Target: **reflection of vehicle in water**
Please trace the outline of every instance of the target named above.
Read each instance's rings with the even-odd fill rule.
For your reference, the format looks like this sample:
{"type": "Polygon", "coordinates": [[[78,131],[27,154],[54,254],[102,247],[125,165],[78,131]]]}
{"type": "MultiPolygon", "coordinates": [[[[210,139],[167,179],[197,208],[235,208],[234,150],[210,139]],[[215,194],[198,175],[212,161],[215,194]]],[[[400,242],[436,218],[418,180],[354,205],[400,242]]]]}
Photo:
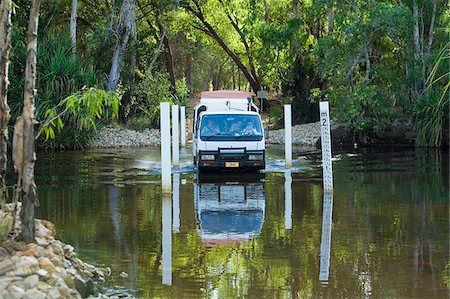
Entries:
{"type": "Polygon", "coordinates": [[[265,201],[264,174],[242,174],[238,176],[234,176],[234,182],[229,178],[222,177],[218,175],[210,176],[206,179],[200,177],[194,185],[194,189],[195,207],[197,219],[197,225],[198,231],[203,243],[207,246],[220,246],[238,242],[239,243],[251,240],[254,236],[259,235],[264,221],[265,201]]]}

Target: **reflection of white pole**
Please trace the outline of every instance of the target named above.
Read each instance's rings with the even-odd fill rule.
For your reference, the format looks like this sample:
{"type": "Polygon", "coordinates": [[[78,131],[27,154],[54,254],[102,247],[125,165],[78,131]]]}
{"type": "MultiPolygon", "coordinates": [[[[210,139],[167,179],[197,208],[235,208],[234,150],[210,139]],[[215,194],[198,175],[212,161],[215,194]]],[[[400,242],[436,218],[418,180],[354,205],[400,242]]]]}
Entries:
{"type": "Polygon", "coordinates": [[[161,102],[160,105],[160,119],[161,141],[161,162],[162,184],[162,193],[171,193],[171,164],[170,127],[170,104],[167,102],[161,102]]]}
{"type": "Polygon", "coordinates": [[[325,191],[332,191],[333,189],[332,164],[331,155],[331,142],[330,131],[329,110],[329,106],[328,102],[320,102],[320,116],[321,136],[322,156],[323,178],[323,186],[325,191]]]}
{"type": "Polygon", "coordinates": [[[172,132],[173,160],[173,166],[178,168],[179,164],[179,108],[177,105],[173,105],[172,108],[172,132]]]}
{"type": "Polygon", "coordinates": [[[181,146],[184,147],[185,147],[186,143],[186,115],[185,108],[186,107],[182,106],[180,108],[180,120],[181,138],[181,146]]]}
{"type": "Polygon", "coordinates": [[[180,174],[178,173],[174,173],[173,176],[173,193],[172,197],[173,203],[173,231],[177,233],[179,232],[180,224],[180,191],[180,174]]]}
{"type": "Polygon", "coordinates": [[[322,233],[321,238],[320,261],[320,269],[319,280],[324,283],[328,283],[329,273],[329,267],[331,240],[332,218],[333,201],[333,197],[331,192],[325,192],[323,202],[323,214],[322,233]]]}
{"type": "Polygon", "coordinates": [[[172,221],[172,214],[171,199],[169,194],[163,194],[162,199],[162,284],[167,285],[172,285],[172,231],[171,227],[172,221]]]}
{"type": "Polygon", "coordinates": [[[284,173],[285,177],[285,186],[284,184],[285,192],[285,214],[284,216],[285,220],[285,229],[291,229],[292,227],[292,177],[290,172],[286,172],[284,173]]]}
{"type": "Polygon", "coordinates": [[[291,105],[284,105],[284,116],[285,138],[285,163],[286,167],[291,167],[292,165],[292,131],[291,110],[291,105]]]}

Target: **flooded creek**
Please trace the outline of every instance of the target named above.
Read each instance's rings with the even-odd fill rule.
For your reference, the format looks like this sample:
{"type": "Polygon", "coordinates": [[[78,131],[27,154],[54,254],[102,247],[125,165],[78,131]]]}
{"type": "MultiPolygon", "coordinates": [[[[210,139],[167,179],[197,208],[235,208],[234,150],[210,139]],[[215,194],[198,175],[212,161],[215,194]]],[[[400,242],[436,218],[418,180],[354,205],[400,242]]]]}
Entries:
{"type": "Polygon", "coordinates": [[[38,154],[36,177],[40,206],[37,210],[37,217],[55,222],[58,238],[73,245],[80,258],[92,264],[111,267],[113,273],[108,285],[120,285],[140,298],[247,298],[449,298],[449,200],[448,153],[431,150],[370,149],[353,152],[333,152],[334,193],[329,196],[323,194],[320,152],[304,155],[304,148],[294,148],[293,168],[285,169],[283,160],[284,148],[271,146],[268,153],[266,170],[257,174],[241,174],[199,175],[194,171],[190,149],[181,150],[181,167],[173,170],[172,195],[162,196],[159,148],[104,150],[38,154]]]}

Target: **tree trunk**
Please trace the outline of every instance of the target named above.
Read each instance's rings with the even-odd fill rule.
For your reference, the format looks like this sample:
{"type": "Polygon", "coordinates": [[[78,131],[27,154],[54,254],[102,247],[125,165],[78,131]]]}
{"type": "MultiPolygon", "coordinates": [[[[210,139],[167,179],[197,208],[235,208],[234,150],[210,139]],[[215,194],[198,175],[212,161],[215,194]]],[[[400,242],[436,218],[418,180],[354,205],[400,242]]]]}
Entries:
{"type": "Polygon", "coordinates": [[[293,14],[294,18],[299,18],[299,11],[298,7],[299,1],[297,0],[292,0],[293,10],[293,14]]]}
{"type": "Polygon", "coordinates": [[[24,103],[22,116],[18,118],[15,128],[23,131],[23,136],[14,142],[14,153],[20,152],[21,160],[15,159],[14,164],[18,172],[21,189],[21,194],[22,206],[21,215],[22,229],[20,239],[27,243],[34,242],[35,233],[34,222],[34,207],[37,203],[36,186],[34,180],[34,165],[36,158],[34,147],[34,126],[35,122],[34,115],[34,105],[36,94],[35,84],[36,78],[36,60],[37,40],[40,0],[32,0],[29,19],[29,23],[27,35],[27,57],[25,73],[24,103]]]}
{"type": "MultiPolygon", "coordinates": [[[[166,68],[169,75],[169,77],[172,87],[172,91],[171,89],[172,94],[175,94],[176,90],[176,79],[175,75],[173,59],[173,55],[169,39],[166,33],[164,40],[163,38],[163,41],[165,49],[164,54],[164,59],[166,68]]],[[[160,25],[160,30],[164,30],[162,25],[160,25]]]]}
{"type": "Polygon", "coordinates": [[[8,129],[8,125],[10,117],[10,109],[7,103],[7,94],[9,82],[8,78],[9,56],[11,45],[11,18],[12,4],[11,0],[2,0],[0,6],[0,63],[0,203],[3,203],[6,198],[6,183],[7,151],[8,129]]]}
{"type": "Polygon", "coordinates": [[[371,63],[370,62],[368,46],[365,48],[364,55],[365,53],[366,69],[365,82],[365,86],[367,86],[369,84],[370,76],[371,63]]]}
{"type": "Polygon", "coordinates": [[[425,54],[427,58],[429,58],[431,54],[431,49],[433,41],[433,35],[434,27],[436,12],[436,0],[432,0],[432,7],[433,5],[432,13],[429,30],[428,37],[428,41],[426,50],[425,54]]]}
{"type": "Polygon", "coordinates": [[[334,30],[334,19],[335,19],[334,15],[333,0],[332,2],[328,12],[328,34],[332,34],[334,30]]]}
{"type": "Polygon", "coordinates": [[[192,86],[192,56],[191,54],[187,54],[185,60],[185,71],[186,83],[189,85],[187,86],[192,86]]]}
{"type": "MultiPolygon", "coordinates": [[[[414,26],[413,31],[414,53],[414,59],[416,67],[419,67],[421,63],[420,54],[421,53],[420,44],[419,21],[418,8],[416,1],[413,1],[413,12],[414,26]]],[[[416,99],[419,95],[420,91],[420,83],[416,81],[415,86],[415,97],[416,99]]]]}
{"type": "Polygon", "coordinates": [[[267,0],[264,0],[264,12],[265,10],[264,17],[265,25],[269,25],[269,18],[270,10],[269,6],[267,2],[267,0]]]}
{"type": "Polygon", "coordinates": [[[77,0],[72,0],[71,4],[71,8],[70,27],[70,32],[72,47],[72,51],[75,55],[76,51],[76,47],[77,31],[77,0]]]}
{"type": "Polygon", "coordinates": [[[107,90],[110,91],[115,91],[117,88],[120,76],[121,69],[125,58],[125,54],[128,43],[130,36],[134,35],[136,30],[135,28],[136,24],[135,7],[135,0],[124,0],[122,3],[119,21],[115,34],[116,34],[116,44],[113,56],[111,69],[110,72],[107,90]]]}

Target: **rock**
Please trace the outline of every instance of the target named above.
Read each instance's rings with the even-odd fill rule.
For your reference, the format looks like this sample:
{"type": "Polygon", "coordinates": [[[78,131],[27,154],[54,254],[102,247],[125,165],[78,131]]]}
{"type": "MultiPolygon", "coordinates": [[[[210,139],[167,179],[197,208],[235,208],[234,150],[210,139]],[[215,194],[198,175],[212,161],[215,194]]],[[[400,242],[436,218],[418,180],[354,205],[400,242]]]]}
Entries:
{"type": "Polygon", "coordinates": [[[87,291],[87,286],[86,281],[78,274],[74,276],[74,278],[75,288],[82,297],[84,298],[88,296],[87,291]]]}
{"type": "MultiPolygon", "coordinates": [[[[7,287],[18,281],[20,281],[24,280],[20,277],[1,277],[0,282],[0,295],[1,293],[1,291],[6,290],[7,287]]],[[[1,299],[1,296],[0,297],[1,299]]]]}
{"type": "Polygon", "coordinates": [[[4,296],[6,298],[16,299],[22,298],[25,293],[25,290],[22,288],[15,285],[12,285],[7,288],[8,295],[4,296]]]}
{"type": "Polygon", "coordinates": [[[86,284],[87,288],[87,296],[93,295],[97,295],[99,293],[97,284],[91,279],[89,279],[86,284]]]}
{"type": "Polygon", "coordinates": [[[128,276],[128,274],[124,272],[122,272],[118,275],[122,278],[127,278],[128,276]]]}
{"type": "Polygon", "coordinates": [[[47,246],[49,243],[50,242],[43,237],[37,237],[35,238],[37,245],[42,246],[47,246]]]}
{"type": "Polygon", "coordinates": [[[62,276],[62,277],[66,284],[69,288],[74,289],[75,287],[75,283],[73,275],[69,274],[66,272],[67,273],[62,276]]]}
{"type": "Polygon", "coordinates": [[[48,293],[46,299],[60,299],[62,297],[60,293],[58,288],[52,288],[48,293]]]}
{"type": "Polygon", "coordinates": [[[51,260],[46,257],[40,257],[38,260],[40,268],[46,271],[50,274],[51,274],[54,272],[56,267],[55,266],[51,261],[51,260]]]}
{"type": "Polygon", "coordinates": [[[16,264],[16,268],[15,275],[24,276],[30,275],[34,273],[38,270],[39,266],[38,260],[33,256],[23,256],[18,259],[18,260],[16,264]]]}
{"type": "Polygon", "coordinates": [[[51,222],[46,220],[41,220],[41,225],[45,227],[47,229],[49,233],[48,235],[52,237],[54,237],[56,234],[56,229],[55,225],[51,222]]]}
{"type": "Polygon", "coordinates": [[[37,274],[42,277],[46,277],[48,275],[48,271],[47,271],[43,269],[39,269],[36,271],[36,275],[37,274]]]}
{"type": "Polygon", "coordinates": [[[68,286],[64,284],[65,285],[59,285],[56,287],[60,290],[59,291],[63,298],[70,298],[70,294],[71,292],[68,286]]]}
{"type": "Polygon", "coordinates": [[[43,281],[39,281],[37,287],[40,290],[45,293],[47,293],[53,288],[50,285],[43,281]]]}
{"type": "Polygon", "coordinates": [[[33,256],[37,257],[38,255],[38,244],[32,243],[30,243],[26,245],[26,250],[20,253],[19,255],[22,256],[33,256]]]}
{"type": "Polygon", "coordinates": [[[31,290],[27,290],[23,296],[22,299],[36,299],[45,298],[46,296],[46,294],[41,291],[37,289],[29,289],[31,290]]]}
{"type": "Polygon", "coordinates": [[[1,276],[8,272],[12,271],[16,269],[16,266],[12,259],[6,259],[0,262],[0,276],[1,276]]]}
{"type": "Polygon", "coordinates": [[[70,245],[66,244],[63,248],[65,257],[70,258],[74,257],[75,255],[74,251],[74,247],[70,245]]]}
{"type": "Polygon", "coordinates": [[[39,276],[36,274],[35,274],[28,276],[24,281],[24,287],[27,289],[31,289],[37,287],[39,280],[39,276]]]}
{"type": "Polygon", "coordinates": [[[94,139],[89,145],[89,147],[103,148],[118,147],[154,146],[158,146],[160,143],[160,133],[158,129],[147,129],[142,132],[139,132],[127,129],[121,128],[102,128],[94,139]]]}
{"type": "Polygon", "coordinates": [[[56,266],[54,267],[59,267],[64,268],[64,265],[63,261],[59,258],[55,256],[56,257],[53,257],[49,260],[56,266]]]}
{"type": "Polygon", "coordinates": [[[61,243],[62,242],[55,241],[49,245],[51,249],[55,255],[58,255],[63,256],[64,255],[64,251],[62,246],[61,243]]]}

